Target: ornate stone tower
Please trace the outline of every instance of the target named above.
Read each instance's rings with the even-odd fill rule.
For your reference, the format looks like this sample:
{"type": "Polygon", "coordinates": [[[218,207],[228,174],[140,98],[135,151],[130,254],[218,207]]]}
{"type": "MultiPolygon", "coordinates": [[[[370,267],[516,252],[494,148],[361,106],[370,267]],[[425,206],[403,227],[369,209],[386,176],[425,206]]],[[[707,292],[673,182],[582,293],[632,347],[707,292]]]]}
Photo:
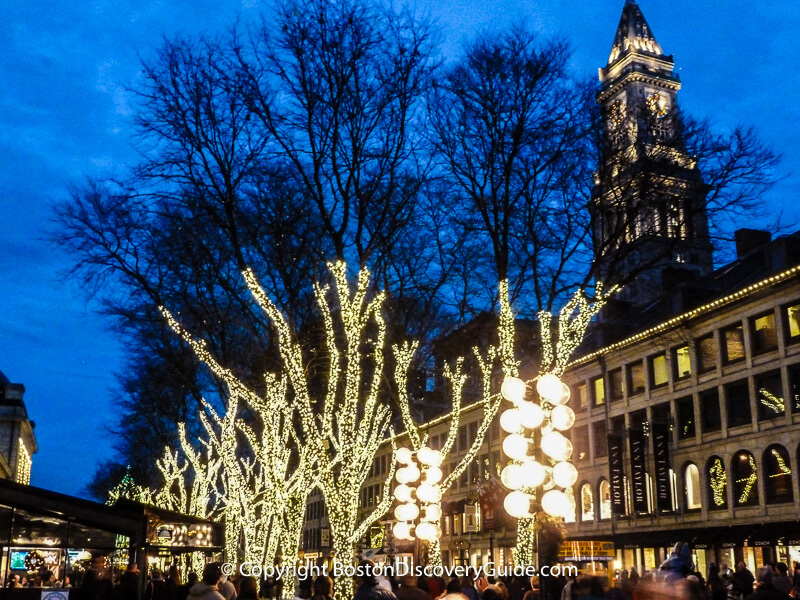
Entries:
{"type": "Polygon", "coordinates": [[[593,219],[593,238],[600,279],[625,285],[620,297],[636,306],[645,305],[676,284],[709,273],[713,267],[705,200],[708,189],[704,184],[695,159],[687,153],[676,96],[682,84],[674,70],[674,57],[665,55],[636,2],[627,0],[616,33],[607,66],[599,70],[600,88],[597,94],[603,117],[603,131],[599,163],[590,209],[593,219]]]}

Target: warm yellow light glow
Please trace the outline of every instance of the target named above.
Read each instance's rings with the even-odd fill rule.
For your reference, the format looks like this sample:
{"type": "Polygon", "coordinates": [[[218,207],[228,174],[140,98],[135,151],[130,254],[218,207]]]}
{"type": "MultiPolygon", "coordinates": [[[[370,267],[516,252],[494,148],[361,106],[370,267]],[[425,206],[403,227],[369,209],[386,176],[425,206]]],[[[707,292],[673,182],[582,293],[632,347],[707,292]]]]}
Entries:
{"type": "Polygon", "coordinates": [[[560,490],[553,489],[544,493],[542,497],[542,509],[551,516],[562,517],[566,516],[570,508],[570,502],[566,495],[560,490]]]}
{"type": "Polygon", "coordinates": [[[529,449],[529,440],[520,434],[511,434],[504,439],[502,447],[506,455],[515,460],[523,461],[526,457],[529,449]]]}
{"type": "Polygon", "coordinates": [[[530,510],[530,506],[533,499],[531,495],[518,491],[513,491],[507,495],[504,501],[504,508],[509,515],[518,519],[532,516],[530,510]]]}

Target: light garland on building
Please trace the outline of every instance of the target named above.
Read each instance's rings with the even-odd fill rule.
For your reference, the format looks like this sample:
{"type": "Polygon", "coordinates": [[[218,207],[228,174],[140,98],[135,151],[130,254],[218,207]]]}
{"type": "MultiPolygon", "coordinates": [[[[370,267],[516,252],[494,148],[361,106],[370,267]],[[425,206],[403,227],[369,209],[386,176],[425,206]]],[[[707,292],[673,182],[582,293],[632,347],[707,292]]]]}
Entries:
{"type": "Polygon", "coordinates": [[[713,500],[717,507],[723,507],[726,503],[726,486],[727,484],[726,473],[723,465],[721,459],[717,458],[709,469],[710,485],[712,490],[713,500]]]}
{"type": "Polygon", "coordinates": [[[18,438],[18,452],[16,470],[16,482],[21,484],[28,485],[30,484],[32,465],[31,455],[29,454],[22,438],[18,438]]]}
{"type": "Polygon", "coordinates": [[[749,475],[747,477],[736,480],[737,483],[744,483],[744,487],[738,500],[738,504],[744,504],[749,501],[751,492],[757,480],[757,469],[755,461],[752,455],[748,454],[748,464],[751,470],[749,475]]]}
{"type": "Polygon", "coordinates": [[[760,398],[759,399],[762,405],[772,410],[777,414],[781,414],[785,413],[785,402],[783,399],[776,396],[764,388],[759,389],[760,398]]]}
{"type": "Polygon", "coordinates": [[[790,279],[800,273],[800,265],[792,268],[748,286],[736,292],[681,314],[651,328],[582,356],[570,365],[575,366],[584,364],[600,356],[628,346],[658,333],[668,330],[704,313],[724,306],[746,297],[767,287],[790,279]]]}
{"type": "Polygon", "coordinates": [[[784,459],[778,451],[775,448],[771,449],[771,453],[776,460],[779,471],[778,473],[775,473],[769,476],[771,478],[787,476],[791,476],[791,471],[784,461],[784,459]]]}

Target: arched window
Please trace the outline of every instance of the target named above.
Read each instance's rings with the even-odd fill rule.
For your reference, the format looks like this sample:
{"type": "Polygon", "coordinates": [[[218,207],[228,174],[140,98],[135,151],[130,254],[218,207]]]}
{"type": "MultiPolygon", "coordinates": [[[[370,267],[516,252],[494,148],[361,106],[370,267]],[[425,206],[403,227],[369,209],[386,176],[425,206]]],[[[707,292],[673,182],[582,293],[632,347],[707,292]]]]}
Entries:
{"type": "Polygon", "coordinates": [[[758,505],[759,501],[758,493],[757,472],[756,462],[752,454],[745,450],[740,450],[734,455],[732,460],[731,469],[735,506],[749,506],[758,505]]]}
{"type": "Polygon", "coordinates": [[[581,496],[581,521],[586,522],[590,522],[594,520],[595,516],[594,499],[592,489],[590,483],[584,483],[581,487],[580,498],[581,496]]]}
{"type": "Polygon", "coordinates": [[[608,481],[602,478],[599,485],[599,495],[600,513],[599,515],[601,520],[611,518],[611,500],[610,485],[608,481]]]}
{"type": "Polygon", "coordinates": [[[767,448],[764,453],[763,460],[764,471],[766,478],[765,482],[766,486],[766,498],[767,502],[774,503],[793,502],[793,486],[789,455],[787,451],[783,446],[775,444],[767,448]]]}
{"type": "Polygon", "coordinates": [[[683,473],[684,483],[684,495],[685,505],[687,510],[696,510],[701,508],[701,498],[699,476],[699,471],[697,467],[694,463],[690,463],[685,466],[683,473]]]}
{"type": "Polygon", "coordinates": [[[570,506],[570,509],[567,514],[564,518],[565,523],[576,523],[576,509],[575,492],[573,487],[565,488],[565,494],[567,495],[570,506]]]}
{"type": "Polygon", "coordinates": [[[712,456],[707,463],[706,471],[708,479],[708,486],[709,508],[712,510],[723,509],[727,509],[727,474],[725,469],[723,460],[717,456],[712,456]]]}

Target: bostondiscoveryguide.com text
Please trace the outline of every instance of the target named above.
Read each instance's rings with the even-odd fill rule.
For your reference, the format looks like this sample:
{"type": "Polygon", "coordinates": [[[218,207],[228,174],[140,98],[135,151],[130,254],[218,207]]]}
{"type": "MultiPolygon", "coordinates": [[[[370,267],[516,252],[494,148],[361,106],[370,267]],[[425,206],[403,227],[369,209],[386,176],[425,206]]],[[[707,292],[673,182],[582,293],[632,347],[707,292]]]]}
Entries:
{"type": "Polygon", "coordinates": [[[331,569],[325,565],[320,566],[308,565],[277,565],[264,567],[250,562],[236,563],[222,563],[222,572],[229,577],[237,575],[279,579],[294,578],[301,580],[320,576],[345,577],[399,578],[411,575],[416,576],[452,578],[468,576],[476,580],[483,577],[505,578],[515,576],[519,577],[554,576],[576,577],[578,573],[577,567],[569,565],[543,565],[541,570],[534,566],[514,565],[496,565],[493,561],[479,567],[462,566],[449,566],[415,565],[408,563],[399,563],[395,565],[354,565],[341,563],[334,561],[331,569]]]}

